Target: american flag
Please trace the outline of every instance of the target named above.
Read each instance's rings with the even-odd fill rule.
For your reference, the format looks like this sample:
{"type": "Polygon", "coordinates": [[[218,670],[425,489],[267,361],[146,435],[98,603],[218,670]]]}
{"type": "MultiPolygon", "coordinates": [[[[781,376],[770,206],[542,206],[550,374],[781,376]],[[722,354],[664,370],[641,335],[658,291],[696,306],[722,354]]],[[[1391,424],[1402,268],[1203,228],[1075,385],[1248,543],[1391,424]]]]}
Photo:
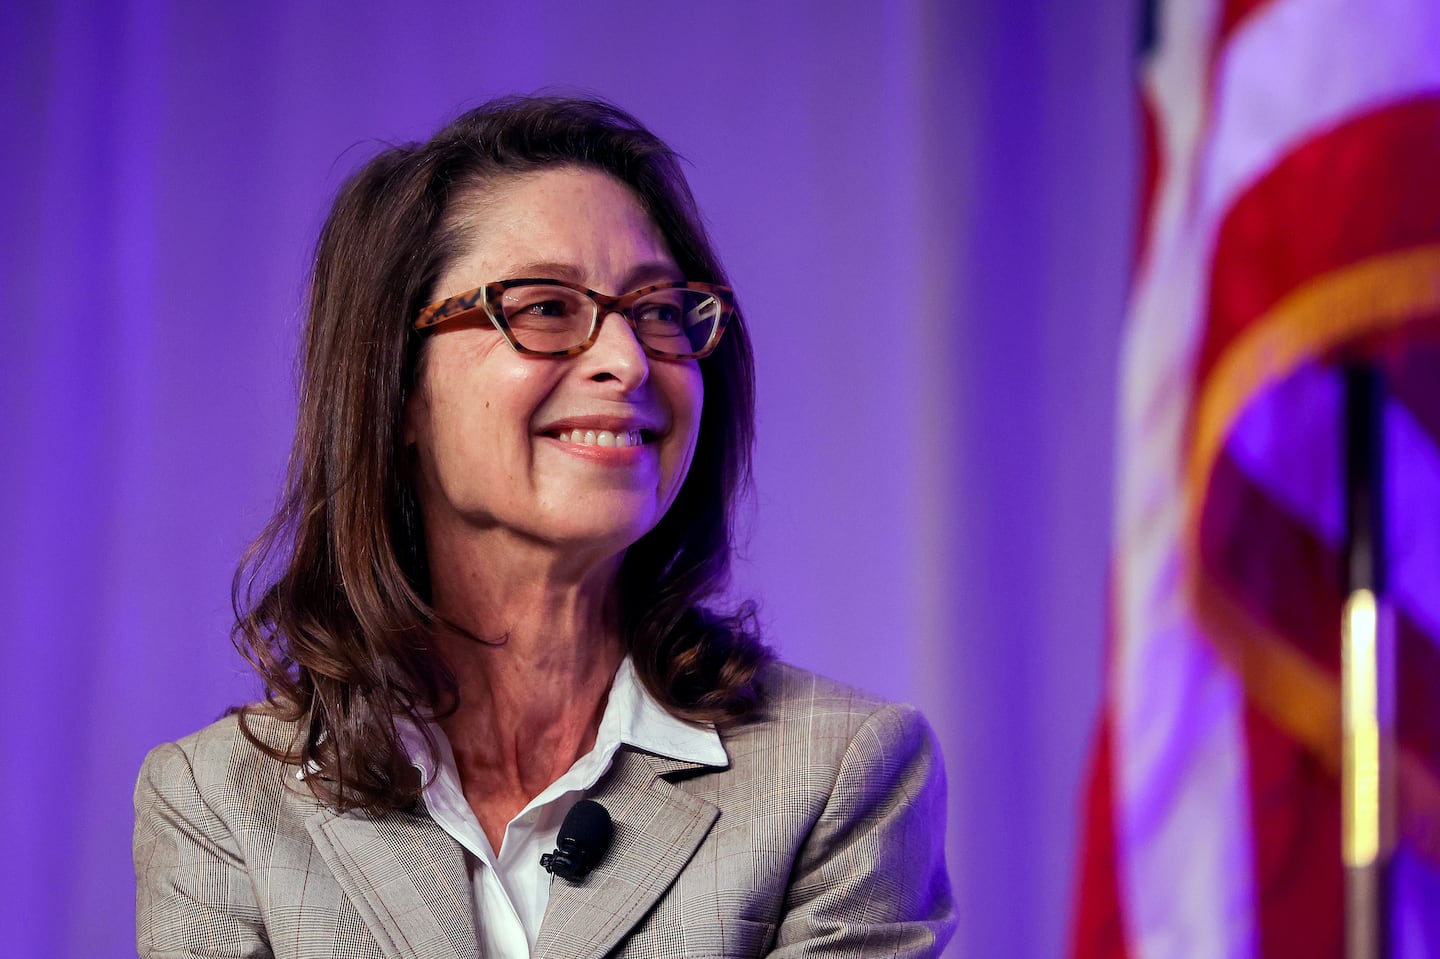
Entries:
{"type": "Polygon", "coordinates": [[[1147,177],[1122,365],[1107,697],[1089,787],[1072,951],[1076,959],[1190,957],[1237,959],[1341,956],[1345,922],[1340,843],[1340,611],[1343,601],[1342,362],[1363,361],[1382,371],[1390,393],[1384,416],[1387,561],[1398,658],[1398,847],[1394,867],[1395,955],[1440,957],[1440,3],[1435,0],[1173,0],[1147,8],[1141,80],[1147,177]]]}

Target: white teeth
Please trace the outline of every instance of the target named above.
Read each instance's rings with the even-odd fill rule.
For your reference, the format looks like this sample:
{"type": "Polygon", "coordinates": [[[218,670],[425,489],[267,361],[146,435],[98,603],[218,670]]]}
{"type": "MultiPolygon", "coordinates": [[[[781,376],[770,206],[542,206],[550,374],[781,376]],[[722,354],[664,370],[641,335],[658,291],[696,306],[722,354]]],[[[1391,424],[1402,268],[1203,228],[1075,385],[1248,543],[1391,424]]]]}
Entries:
{"type": "Polygon", "coordinates": [[[574,429],[570,431],[560,431],[557,438],[576,445],[594,445],[602,447],[628,447],[642,445],[643,438],[640,430],[615,431],[574,429]]]}

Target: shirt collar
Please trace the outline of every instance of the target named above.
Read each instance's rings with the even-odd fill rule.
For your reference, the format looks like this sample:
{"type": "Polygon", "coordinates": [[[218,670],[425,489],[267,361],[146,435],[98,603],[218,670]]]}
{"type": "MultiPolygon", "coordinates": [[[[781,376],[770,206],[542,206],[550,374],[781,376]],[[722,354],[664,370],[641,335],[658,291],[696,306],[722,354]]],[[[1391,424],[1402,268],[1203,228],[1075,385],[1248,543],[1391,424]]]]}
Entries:
{"type": "Polygon", "coordinates": [[[688,722],[671,715],[647,690],[636,674],[631,659],[627,656],[618,668],[597,736],[597,745],[613,740],[672,759],[718,767],[728,766],[729,759],[719,736],[712,725],[688,722]]]}
{"type": "MultiPolygon", "coordinates": [[[[715,767],[728,767],[729,759],[719,736],[712,724],[688,722],[673,716],[650,694],[636,674],[631,659],[627,656],[620,664],[612,683],[591,755],[609,757],[622,744],[672,759],[715,767]]],[[[436,765],[430,743],[434,742],[441,754],[440,762],[449,767],[455,766],[448,742],[442,731],[431,722],[424,729],[404,715],[397,719],[397,729],[411,762],[421,773],[423,786],[428,786],[436,777],[436,765]]]]}

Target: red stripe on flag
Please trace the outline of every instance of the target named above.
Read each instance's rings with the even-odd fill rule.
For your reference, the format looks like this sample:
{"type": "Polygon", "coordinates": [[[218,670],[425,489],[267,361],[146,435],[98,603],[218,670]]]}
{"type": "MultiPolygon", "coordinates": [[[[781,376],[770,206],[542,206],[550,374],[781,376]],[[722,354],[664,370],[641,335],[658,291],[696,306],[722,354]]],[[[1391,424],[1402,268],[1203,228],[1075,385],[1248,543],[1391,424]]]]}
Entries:
{"type": "Polygon", "coordinates": [[[1259,921],[1257,955],[1263,959],[1332,959],[1343,956],[1343,870],[1340,857],[1340,802],[1336,780],[1315,757],[1252,705],[1245,709],[1245,734],[1248,763],[1256,895],[1259,921]]]}
{"type": "Polygon", "coordinates": [[[1196,369],[1196,383],[1202,383],[1228,346],[1249,326],[1305,281],[1368,257],[1417,246],[1440,243],[1440,191],[1435,188],[1440,162],[1440,97],[1426,97],[1381,108],[1321,134],[1297,147],[1234,203],[1219,229],[1211,271],[1206,333],[1196,369]]]}
{"type": "Polygon", "coordinates": [[[1405,745],[1416,751],[1433,773],[1440,776],[1440,710],[1435,709],[1440,693],[1440,648],[1413,619],[1398,614],[1395,621],[1397,721],[1399,739],[1405,745]]]}
{"type": "Polygon", "coordinates": [[[1075,959],[1128,959],[1125,924],[1117,867],[1120,857],[1114,829],[1115,806],[1110,714],[1107,710],[1102,717],[1087,779],[1078,893],[1072,925],[1073,935],[1070,955],[1075,959]]]}
{"type": "Polygon", "coordinates": [[[1332,551],[1311,535],[1249,478],[1228,452],[1215,463],[1201,525],[1200,548],[1202,563],[1229,595],[1240,601],[1255,617],[1293,642],[1308,658],[1335,675],[1339,668],[1339,565],[1332,551]]]}
{"type": "Polygon", "coordinates": [[[1142,152],[1141,191],[1136,211],[1137,217],[1133,229],[1133,252],[1131,268],[1132,277],[1137,273],[1139,265],[1148,253],[1150,245],[1150,226],[1160,183],[1164,170],[1159,138],[1160,134],[1155,103],[1150,96],[1140,95],[1139,100],[1140,136],[1142,152]]]}
{"type": "Polygon", "coordinates": [[[1244,21],[1264,7],[1281,0],[1225,0],[1222,6],[1217,41],[1214,49],[1221,50],[1244,21]]]}

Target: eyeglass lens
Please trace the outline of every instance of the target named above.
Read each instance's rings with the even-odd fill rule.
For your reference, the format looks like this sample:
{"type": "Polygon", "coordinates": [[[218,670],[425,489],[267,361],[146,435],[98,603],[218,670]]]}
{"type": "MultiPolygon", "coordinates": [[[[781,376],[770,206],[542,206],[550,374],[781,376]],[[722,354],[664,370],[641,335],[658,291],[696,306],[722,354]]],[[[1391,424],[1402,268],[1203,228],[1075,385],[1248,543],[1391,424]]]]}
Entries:
{"type": "MultiPolygon", "coordinates": [[[[589,336],[598,312],[598,305],[584,293],[561,286],[525,285],[504,289],[499,301],[501,316],[520,346],[539,352],[560,352],[581,345],[589,336]]],[[[683,289],[663,289],[652,292],[629,306],[627,313],[641,343],[659,352],[684,355],[698,353],[708,343],[721,316],[721,304],[712,293],[683,289]]]]}

